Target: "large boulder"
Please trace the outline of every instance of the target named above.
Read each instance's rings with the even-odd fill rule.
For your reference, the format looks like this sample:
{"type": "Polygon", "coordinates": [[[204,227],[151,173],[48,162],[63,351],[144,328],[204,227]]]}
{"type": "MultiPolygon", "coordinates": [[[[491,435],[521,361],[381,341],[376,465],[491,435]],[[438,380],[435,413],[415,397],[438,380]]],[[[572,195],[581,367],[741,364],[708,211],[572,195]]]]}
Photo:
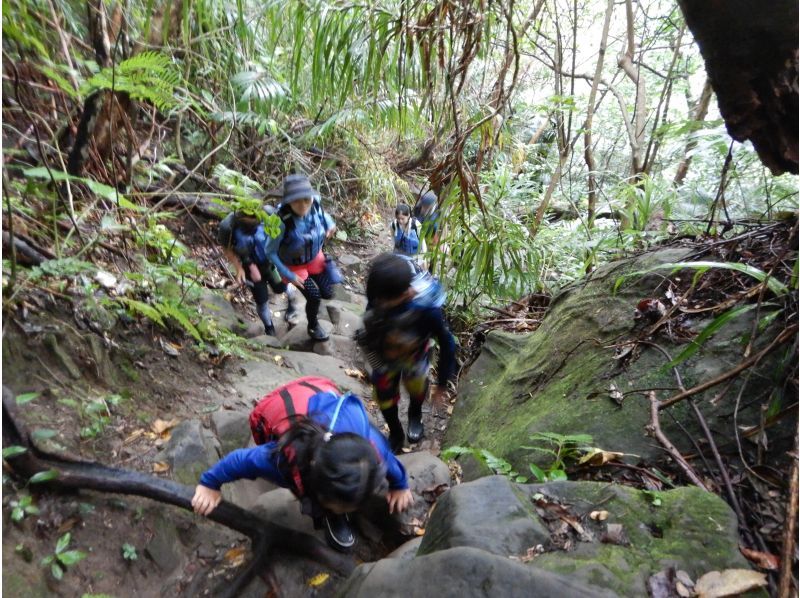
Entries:
{"type": "MultiPolygon", "coordinates": [[[[642,322],[633,318],[639,301],[654,296],[666,303],[664,277],[668,270],[627,278],[615,293],[615,287],[621,276],[687,258],[689,249],[666,248],[605,266],[556,295],[540,327],[533,333],[520,335],[498,332],[489,333],[479,358],[460,383],[458,399],[442,446],[467,446],[486,450],[511,462],[518,471],[526,472],[530,462],[548,466],[553,458],[537,448],[553,448],[530,440],[533,433],[590,434],[596,447],[629,454],[628,459],[654,462],[663,457],[663,450],[646,433],[651,417],[649,403],[644,392],[648,389],[676,389],[676,381],[661,351],[642,343],[626,358],[625,342],[643,337],[642,322]]],[[[696,355],[680,365],[684,385],[688,388],[734,368],[742,360],[742,340],[754,330],[753,311],[728,322],[704,343],[696,355]]],[[[735,381],[725,395],[718,396],[719,386],[695,396],[712,429],[734,432],[731,416],[741,381],[735,381]]],[[[777,357],[762,360],[744,392],[744,396],[763,394],[765,379],[772,373],[777,357]]],[[[672,413],[696,439],[703,435],[686,401],[671,407],[672,413]]],[[[671,417],[662,416],[660,423],[668,437],[681,449],[692,450],[686,435],[671,417]]],[[[760,420],[760,401],[743,402],[738,413],[738,426],[757,425],[760,420]]],[[[686,348],[667,333],[657,335],[653,340],[674,357],[686,348]]],[[[788,451],[795,430],[787,420],[787,428],[772,435],[771,442],[781,439],[788,451]]],[[[712,320],[710,314],[700,314],[687,323],[696,333],[712,320]]],[[[753,352],[767,344],[779,328],[775,326],[760,335],[753,352]]],[[[673,392],[658,390],[658,399],[666,399],[673,392]]]]}
{"type": "Polygon", "coordinates": [[[359,566],[342,587],[338,595],[350,598],[371,598],[375,596],[402,596],[410,598],[427,598],[431,596],[485,597],[492,596],[507,598],[548,598],[562,598],[566,596],[601,597],[617,595],[578,581],[571,578],[528,566],[481,550],[467,547],[459,547],[412,559],[390,558],[359,566]]]}
{"type": "Polygon", "coordinates": [[[396,556],[359,567],[344,586],[341,596],[392,595],[401,586],[405,596],[450,595],[473,596],[647,596],[647,579],[669,567],[685,571],[693,580],[712,570],[749,567],[738,549],[737,520],[730,508],[718,497],[694,487],[681,488],[665,492],[649,493],[621,486],[590,482],[561,482],[525,485],[512,483],[505,477],[493,476],[457,486],[440,497],[415,556],[413,544],[396,556]],[[603,516],[592,518],[592,513],[603,510],[603,516]]]}
{"type": "Polygon", "coordinates": [[[166,462],[169,466],[174,479],[184,484],[192,486],[196,485],[201,474],[218,459],[217,441],[209,431],[204,429],[198,420],[187,420],[177,425],[173,430],[169,440],[163,449],[156,458],[156,462],[166,462]]]}

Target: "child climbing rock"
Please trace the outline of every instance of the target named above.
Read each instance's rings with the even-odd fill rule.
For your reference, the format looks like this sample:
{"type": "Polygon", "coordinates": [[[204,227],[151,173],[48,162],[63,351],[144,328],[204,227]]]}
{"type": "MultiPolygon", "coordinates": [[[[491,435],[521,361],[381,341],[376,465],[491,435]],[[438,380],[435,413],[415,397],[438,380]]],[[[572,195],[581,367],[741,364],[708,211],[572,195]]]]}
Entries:
{"type": "Polygon", "coordinates": [[[264,326],[265,333],[274,336],[276,333],[268,303],[270,286],[276,294],[286,292],[288,304],[284,319],[291,324],[297,324],[297,314],[292,292],[282,281],[275,267],[267,257],[267,246],[269,239],[264,229],[262,219],[275,211],[269,207],[262,207],[258,200],[248,200],[242,203],[222,220],[218,228],[217,239],[221,246],[226,257],[236,269],[236,279],[239,284],[247,283],[251,290],[258,315],[264,326]]]}
{"type": "Polygon", "coordinates": [[[267,251],[269,259],[273,262],[284,281],[295,285],[306,298],[306,312],[308,323],[308,335],[317,342],[327,340],[327,334],[317,320],[321,299],[331,299],[334,293],[333,285],[341,282],[341,276],[332,260],[325,256],[322,249],[325,241],[335,233],[336,227],[332,218],[324,212],[320,203],[319,194],[311,185],[307,175],[289,175],[284,181],[283,198],[277,210],[281,220],[279,235],[270,240],[267,251]]]}
{"type": "Polygon", "coordinates": [[[428,395],[431,342],[435,338],[439,345],[438,382],[433,391],[432,398],[435,406],[443,405],[448,393],[448,384],[456,374],[455,341],[447,326],[442,309],[445,296],[437,280],[423,271],[408,257],[386,253],[375,258],[371,263],[366,282],[368,304],[363,328],[356,336],[372,368],[373,397],[379,405],[390,430],[390,444],[395,453],[403,447],[404,433],[398,412],[401,379],[409,394],[408,439],[412,443],[420,440],[424,433],[422,418],[422,405],[428,395]]]}
{"type": "Polygon", "coordinates": [[[384,437],[370,422],[361,401],[353,394],[341,394],[329,379],[314,377],[304,377],[285,384],[266,395],[250,414],[250,427],[257,446],[233,451],[208,470],[202,474],[191,503],[196,513],[209,515],[221,501],[220,489],[223,484],[243,478],[252,479],[262,477],[278,485],[289,489],[300,499],[302,512],[314,518],[315,527],[323,526],[327,542],[336,550],[347,551],[356,543],[347,514],[358,509],[386,477],[389,487],[386,498],[390,512],[401,512],[413,503],[413,497],[409,489],[405,469],[392,453],[384,437]]]}
{"type": "Polygon", "coordinates": [[[411,257],[416,259],[417,262],[421,267],[423,263],[422,257],[426,250],[425,240],[420,236],[421,224],[416,218],[412,217],[410,208],[407,204],[401,203],[396,207],[395,214],[395,218],[391,224],[394,247],[394,253],[411,257]]]}

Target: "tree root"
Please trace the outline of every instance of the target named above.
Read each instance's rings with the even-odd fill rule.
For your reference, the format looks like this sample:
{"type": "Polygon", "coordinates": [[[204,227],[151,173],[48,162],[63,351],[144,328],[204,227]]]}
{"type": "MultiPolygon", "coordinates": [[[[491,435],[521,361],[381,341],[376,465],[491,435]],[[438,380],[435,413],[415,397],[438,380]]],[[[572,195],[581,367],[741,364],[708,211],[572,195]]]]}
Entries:
{"type": "MultiPolygon", "coordinates": [[[[54,490],[91,490],[144,497],[190,510],[193,488],[168,480],[130,470],[109,467],[95,462],[73,459],[44,452],[34,445],[27,430],[18,417],[12,393],[3,386],[3,447],[17,445],[27,449],[23,454],[6,458],[14,473],[26,479],[39,472],[56,471],[56,477],[44,484],[54,490]]],[[[343,576],[349,575],[355,567],[354,558],[333,551],[315,537],[261,519],[249,511],[223,501],[207,518],[250,537],[253,556],[233,580],[225,583],[215,595],[226,597],[235,597],[264,566],[270,553],[276,550],[290,553],[317,561],[343,576]]]]}

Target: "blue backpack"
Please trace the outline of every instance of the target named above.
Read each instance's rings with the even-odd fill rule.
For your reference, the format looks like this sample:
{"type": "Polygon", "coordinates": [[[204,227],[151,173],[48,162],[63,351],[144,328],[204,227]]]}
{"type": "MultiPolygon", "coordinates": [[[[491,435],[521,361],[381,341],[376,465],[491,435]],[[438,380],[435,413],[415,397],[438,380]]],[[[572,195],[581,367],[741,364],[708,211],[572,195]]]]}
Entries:
{"type": "Polygon", "coordinates": [[[396,253],[408,256],[414,256],[419,253],[420,243],[419,232],[417,228],[417,220],[412,218],[408,236],[396,223],[393,223],[394,237],[394,249],[396,253]]]}
{"type": "Polygon", "coordinates": [[[285,264],[297,266],[311,262],[316,255],[320,252],[327,236],[328,226],[322,207],[318,199],[314,197],[311,209],[303,218],[304,222],[312,227],[310,231],[298,231],[295,220],[296,216],[288,204],[281,204],[278,208],[278,213],[284,225],[284,235],[278,250],[279,257],[285,264]]]}

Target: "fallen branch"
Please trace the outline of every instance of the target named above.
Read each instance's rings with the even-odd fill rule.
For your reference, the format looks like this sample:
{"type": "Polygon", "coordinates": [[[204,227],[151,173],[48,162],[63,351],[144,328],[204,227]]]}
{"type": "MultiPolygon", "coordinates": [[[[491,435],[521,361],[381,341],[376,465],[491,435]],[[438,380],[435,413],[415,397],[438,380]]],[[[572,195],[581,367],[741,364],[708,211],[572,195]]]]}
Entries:
{"type": "Polygon", "coordinates": [[[742,362],[734,368],[709,381],[703,383],[681,392],[673,396],[666,400],[660,402],[658,409],[663,409],[705,390],[721,383],[728,379],[737,375],[742,371],[754,365],[779,345],[790,338],[797,332],[798,326],[795,324],[786,329],[782,332],[768,345],[758,353],[754,355],[742,362]]]}
{"type": "MultiPolygon", "coordinates": [[[[57,477],[45,483],[52,489],[92,490],[144,497],[190,510],[193,489],[179,483],[134,471],[109,467],[95,462],[74,460],[67,457],[49,454],[37,448],[16,413],[16,405],[11,392],[3,386],[3,446],[23,446],[26,452],[6,459],[15,474],[27,479],[39,472],[56,471],[57,477]]],[[[315,537],[261,519],[249,511],[224,501],[207,517],[251,538],[253,558],[216,596],[237,597],[259,569],[263,567],[271,551],[287,552],[315,560],[345,577],[355,568],[355,561],[350,557],[333,551],[315,537]]]]}
{"type": "Polygon", "coordinates": [[[32,246],[17,235],[12,238],[8,231],[2,231],[2,241],[3,251],[11,254],[13,249],[18,263],[28,266],[37,266],[49,259],[44,253],[37,248],[32,246]]]}
{"type": "Polygon", "coordinates": [[[778,598],[789,598],[797,595],[797,591],[793,589],[793,582],[795,543],[797,536],[798,502],[798,436],[796,432],[794,444],[793,464],[791,470],[789,488],[789,497],[784,519],[784,527],[782,541],[781,562],[778,593],[778,598]]]}
{"type": "Polygon", "coordinates": [[[683,457],[678,450],[663,433],[661,429],[658,417],[659,413],[659,402],[654,391],[649,391],[647,395],[651,405],[651,421],[647,428],[662,445],[676,462],[683,469],[690,481],[702,489],[708,491],[708,489],[691,466],[683,457]]]}

